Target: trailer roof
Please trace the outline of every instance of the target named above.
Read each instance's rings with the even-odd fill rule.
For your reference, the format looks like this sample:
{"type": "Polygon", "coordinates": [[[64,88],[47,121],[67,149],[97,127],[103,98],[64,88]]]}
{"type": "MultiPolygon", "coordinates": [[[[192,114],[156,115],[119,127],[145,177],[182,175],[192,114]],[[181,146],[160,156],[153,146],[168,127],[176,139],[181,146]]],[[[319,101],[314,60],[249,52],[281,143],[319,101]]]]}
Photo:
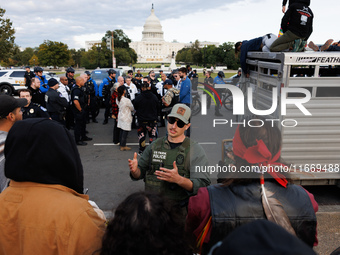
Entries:
{"type": "Polygon", "coordinates": [[[286,65],[340,65],[340,52],[329,51],[327,52],[312,52],[306,51],[308,52],[248,52],[248,58],[254,59],[271,60],[282,63],[286,65]]]}

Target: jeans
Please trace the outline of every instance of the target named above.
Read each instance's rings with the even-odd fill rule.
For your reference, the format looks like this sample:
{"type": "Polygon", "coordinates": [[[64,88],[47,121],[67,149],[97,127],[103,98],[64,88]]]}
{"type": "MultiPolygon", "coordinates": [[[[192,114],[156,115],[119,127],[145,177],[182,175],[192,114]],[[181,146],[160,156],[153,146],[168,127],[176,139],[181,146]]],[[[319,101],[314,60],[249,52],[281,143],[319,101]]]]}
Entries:
{"type": "Polygon", "coordinates": [[[121,129],[120,134],[120,145],[121,147],[125,147],[126,146],[127,138],[129,131],[126,131],[121,129]]]}

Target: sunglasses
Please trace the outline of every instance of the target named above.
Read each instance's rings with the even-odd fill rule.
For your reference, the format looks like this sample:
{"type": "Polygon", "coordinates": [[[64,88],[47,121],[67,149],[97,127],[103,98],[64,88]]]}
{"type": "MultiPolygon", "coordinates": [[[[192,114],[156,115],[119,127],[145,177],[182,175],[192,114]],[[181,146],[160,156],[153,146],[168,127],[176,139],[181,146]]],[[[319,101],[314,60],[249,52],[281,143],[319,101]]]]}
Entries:
{"type": "Polygon", "coordinates": [[[170,124],[174,124],[177,120],[177,125],[179,128],[183,128],[186,124],[181,120],[178,119],[174,117],[168,117],[168,121],[170,124]]]}

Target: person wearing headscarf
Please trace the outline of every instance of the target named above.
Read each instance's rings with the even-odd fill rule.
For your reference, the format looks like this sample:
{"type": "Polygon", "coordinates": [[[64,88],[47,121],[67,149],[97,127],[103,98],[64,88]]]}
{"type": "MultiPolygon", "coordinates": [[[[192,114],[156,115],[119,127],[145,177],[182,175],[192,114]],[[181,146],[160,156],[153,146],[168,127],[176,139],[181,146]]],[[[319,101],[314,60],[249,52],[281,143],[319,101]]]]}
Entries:
{"type": "Polygon", "coordinates": [[[9,186],[0,196],[0,254],[27,254],[92,254],[101,247],[101,239],[105,230],[105,218],[99,209],[94,209],[88,201],[89,197],[83,193],[84,178],[82,165],[75,141],[69,131],[62,125],[57,122],[48,119],[35,118],[16,122],[8,134],[5,146],[5,176],[11,180],[9,186]]]}

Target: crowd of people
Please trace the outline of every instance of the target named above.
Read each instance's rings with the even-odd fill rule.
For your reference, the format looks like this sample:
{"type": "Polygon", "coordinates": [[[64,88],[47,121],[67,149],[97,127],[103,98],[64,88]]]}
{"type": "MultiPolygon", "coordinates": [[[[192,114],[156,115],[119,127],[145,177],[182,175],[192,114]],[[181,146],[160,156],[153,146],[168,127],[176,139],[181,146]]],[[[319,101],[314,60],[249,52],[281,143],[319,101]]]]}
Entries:
{"type": "MultiPolygon", "coordinates": [[[[105,227],[106,217],[94,202],[89,200],[84,189],[84,174],[75,139],[64,125],[46,118],[29,118],[22,121],[21,107],[27,105],[27,99],[23,98],[18,99],[5,95],[0,95],[0,126],[2,136],[7,136],[4,147],[5,169],[1,176],[2,191],[0,197],[0,254],[7,254],[191,254],[195,253],[208,254],[210,249],[219,254],[231,250],[243,250],[247,255],[251,248],[240,245],[249,239],[249,245],[277,254],[288,250],[299,252],[293,254],[315,254],[311,248],[317,244],[316,219],[315,212],[319,209],[313,195],[300,186],[291,184],[285,175],[272,171],[264,173],[259,170],[246,175],[236,172],[224,177],[223,183],[211,185],[208,173],[195,173],[194,169],[195,165],[207,166],[207,158],[203,149],[198,143],[185,136],[185,132],[190,126],[191,109],[184,104],[176,104],[168,115],[167,136],[157,139],[146,149],[138,161],[136,152],[128,162],[131,180],[145,179],[145,192],[139,192],[129,195],[117,208],[105,227]],[[265,236],[259,238],[243,235],[252,231],[260,233],[265,236]],[[281,240],[274,245],[270,241],[274,232],[273,240],[281,240]],[[277,217],[270,217],[270,211],[276,211],[277,217]],[[268,203],[262,196],[267,196],[268,203]]],[[[281,144],[281,135],[279,129],[261,121],[250,126],[238,126],[234,136],[232,157],[237,168],[244,166],[256,166],[258,170],[263,166],[284,164],[280,156],[281,144]]],[[[125,104],[126,112],[131,111],[133,105],[124,101],[125,91],[121,85],[118,89],[118,105],[125,104]]]]}
{"type": "MultiPolygon", "coordinates": [[[[191,116],[191,90],[197,88],[198,78],[196,71],[187,66],[172,72],[169,77],[161,70],[158,78],[153,70],[144,78],[139,69],[135,75],[131,69],[125,77],[117,76],[115,69],[109,69],[107,77],[99,84],[94,81],[89,70],[75,78],[75,70],[71,67],[67,68],[65,76],[60,77],[60,83],[54,78],[46,80],[41,67],[34,68],[34,73],[27,67],[25,75],[26,89],[19,90],[19,99],[6,95],[0,95],[0,254],[161,254],[165,255],[182,254],[315,254],[312,248],[318,244],[316,213],[319,207],[313,195],[300,186],[292,184],[286,174],[271,170],[270,166],[285,166],[281,153],[281,134],[279,129],[257,116],[250,117],[259,121],[252,121],[252,126],[238,126],[233,139],[233,150],[227,154],[238,169],[247,165],[254,170],[250,174],[239,171],[227,173],[220,183],[212,185],[208,172],[196,172],[195,166],[208,167],[208,161],[205,151],[198,143],[190,138],[191,116]],[[126,164],[132,181],[144,180],[146,192],[139,192],[128,195],[115,210],[113,218],[108,220],[101,209],[86,194],[84,187],[84,173],[77,147],[93,139],[87,135],[86,124],[90,122],[97,123],[98,106],[102,102],[104,106],[104,126],[113,118],[113,143],[119,145],[121,151],[131,151],[126,142],[129,132],[136,128],[140,148],[126,164]],[[158,126],[165,126],[167,131],[165,137],[158,137],[158,126]],[[150,146],[146,146],[147,134],[150,146]]],[[[299,51],[312,32],[313,14],[309,7],[309,0],[291,0],[286,13],[287,0],[283,0],[282,10],[285,14],[281,26],[284,34],[278,38],[273,33],[248,41],[238,42],[235,46],[235,52],[241,52],[241,64],[244,74],[249,75],[245,60],[248,51],[280,51],[288,49],[299,51]]],[[[224,72],[219,72],[214,80],[211,76],[211,71],[206,71],[204,85],[224,84],[224,72]]],[[[311,42],[310,47],[316,51],[326,51],[340,46],[329,39],[320,49],[311,42]]],[[[218,104],[215,108],[215,116],[221,116],[218,104]]]]}

